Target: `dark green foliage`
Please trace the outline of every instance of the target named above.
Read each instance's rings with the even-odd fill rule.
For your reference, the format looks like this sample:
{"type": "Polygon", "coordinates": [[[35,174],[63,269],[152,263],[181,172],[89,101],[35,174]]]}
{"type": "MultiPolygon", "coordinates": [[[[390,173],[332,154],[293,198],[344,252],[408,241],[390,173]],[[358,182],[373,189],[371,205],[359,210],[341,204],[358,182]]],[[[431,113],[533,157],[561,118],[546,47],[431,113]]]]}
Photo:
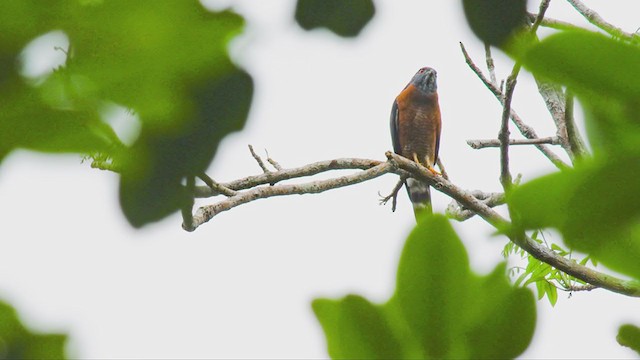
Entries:
{"type": "Polygon", "coordinates": [[[347,1],[337,0],[298,0],[295,13],[295,19],[302,28],[306,30],[310,30],[323,27],[328,29],[338,35],[345,37],[353,37],[358,35],[361,31],[373,17],[375,13],[375,7],[372,0],[351,0],[347,1]]]}
{"type": "Polygon", "coordinates": [[[640,104],[637,100],[640,96],[640,47],[636,44],[632,44],[612,39],[598,33],[583,31],[565,31],[549,37],[539,43],[516,50],[517,56],[526,68],[538,75],[560,84],[565,85],[578,95],[587,112],[588,135],[595,153],[605,152],[609,157],[634,152],[636,156],[640,153],[639,141],[640,137],[640,104]]]}
{"type": "Polygon", "coordinates": [[[557,228],[562,232],[566,244],[572,248],[588,253],[592,258],[615,270],[640,279],[640,210],[640,125],[637,99],[640,94],[640,46],[612,39],[600,34],[583,31],[568,31],[551,36],[537,44],[526,46],[516,51],[524,66],[535,73],[557,83],[565,85],[578,95],[586,110],[588,123],[588,132],[596,156],[584,160],[573,169],[536,179],[516,189],[508,199],[514,223],[522,229],[557,228]]]}
{"type": "Polygon", "coordinates": [[[483,42],[496,46],[502,46],[516,30],[523,27],[526,23],[526,0],[463,0],[463,8],[469,25],[472,30],[483,42]]]}
{"type": "Polygon", "coordinates": [[[490,275],[478,276],[470,271],[466,251],[448,221],[443,216],[426,216],[407,239],[398,268],[396,292],[385,305],[373,305],[359,296],[351,295],[339,300],[314,300],[314,309],[327,337],[329,353],[333,358],[514,358],[526,349],[532,338],[536,319],[535,301],[530,291],[524,288],[514,288],[507,279],[504,264],[500,265],[490,275]]]}
{"type": "Polygon", "coordinates": [[[15,310],[10,306],[4,302],[0,302],[0,358],[5,359],[66,359],[65,350],[66,335],[60,334],[45,334],[33,333],[22,324],[15,310]]]}
{"type": "Polygon", "coordinates": [[[243,19],[230,11],[209,12],[196,1],[173,0],[160,2],[119,0],[99,1],[49,1],[45,7],[37,1],[8,0],[0,2],[0,32],[6,35],[0,39],[0,97],[4,100],[0,119],[0,159],[14,149],[21,148],[52,152],[72,152],[88,155],[98,162],[112,164],[112,168],[122,172],[120,195],[123,211],[133,226],[140,226],[168,215],[191,201],[182,184],[184,178],[205,170],[215,155],[219,142],[230,132],[240,130],[245,123],[253,93],[253,82],[249,75],[232,64],[227,52],[227,43],[242,31],[243,19]],[[68,36],[71,44],[66,63],[37,85],[29,84],[18,74],[18,55],[28,41],[53,29],[59,29],[68,36]],[[107,101],[127,107],[137,114],[142,124],[141,134],[130,149],[125,147],[99,114],[107,101]]]}
{"type": "Polygon", "coordinates": [[[138,140],[131,150],[133,157],[131,161],[126,161],[121,177],[120,200],[123,211],[132,225],[137,226],[160,219],[189,204],[191,198],[182,183],[183,179],[205,171],[215,154],[218,144],[226,134],[241,129],[247,116],[253,91],[253,83],[251,78],[246,72],[236,69],[217,78],[204,80],[192,86],[193,110],[189,112],[192,120],[172,129],[144,128],[138,140]]]}
{"type": "Polygon", "coordinates": [[[640,214],[640,184],[637,180],[640,175],[640,164],[635,157],[625,159],[612,159],[607,162],[590,161],[571,170],[546,176],[532,181],[515,189],[508,199],[515,224],[524,229],[533,229],[551,227],[559,229],[564,236],[565,241],[571,248],[588,253],[595,259],[615,270],[640,278],[640,264],[637,260],[640,256],[640,234],[638,230],[638,221],[640,214]]]}
{"type": "Polygon", "coordinates": [[[637,352],[640,356],[640,329],[636,326],[629,324],[625,324],[620,327],[618,334],[616,338],[619,344],[630,348],[637,352]]]}

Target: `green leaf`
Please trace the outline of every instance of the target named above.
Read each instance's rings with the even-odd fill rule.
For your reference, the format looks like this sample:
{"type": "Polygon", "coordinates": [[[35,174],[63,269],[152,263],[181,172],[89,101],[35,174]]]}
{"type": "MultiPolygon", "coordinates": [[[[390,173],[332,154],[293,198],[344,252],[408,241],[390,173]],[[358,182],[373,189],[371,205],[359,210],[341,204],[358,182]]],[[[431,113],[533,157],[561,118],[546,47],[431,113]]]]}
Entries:
{"type": "Polygon", "coordinates": [[[518,226],[525,228],[554,227],[561,231],[567,245],[574,249],[590,254],[592,258],[617,271],[640,278],[640,264],[637,260],[640,256],[640,209],[637,205],[640,201],[640,184],[637,180],[640,176],[640,162],[634,157],[627,158],[614,158],[607,161],[592,160],[584,163],[572,170],[543,177],[518,187],[508,197],[508,202],[518,226]]]}
{"type": "Polygon", "coordinates": [[[15,310],[9,305],[0,301],[0,349],[2,358],[13,359],[66,359],[65,351],[66,335],[58,334],[47,334],[33,333],[22,324],[15,310]]]}
{"type": "Polygon", "coordinates": [[[335,0],[298,0],[295,12],[295,18],[298,24],[305,30],[310,30],[323,27],[328,29],[338,35],[345,37],[356,37],[373,17],[375,13],[375,7],[372,0],[351,0],[347,1],[335,0]]]}
{"type": "Polygon", "coordinates": [[[492,45],[499,46],[503,45],[517,29],[522,28],[526,23],[526,10],[527,0],[462,0],[463,5],[466,18],[469,25],[474,33],[484,42],[492,45]]]}
{"type": "Polygon", "coordinates": [[[123,170],[120,192],[123,212],[135,227],[162,218],[190,201],[181,184],[184,177],[206,169],[213,157],[222,138],[231,132],[241,129],[246,119],[252,96],[253,86],[251,78],[232,64],[227,51],[228,42],[242,31],[244,19],[231,11],[210,12],[196,1],[171,0],[159,2],[118,0],[100,1],[70,1],[52,0],[45,6],[34,0],[5,0],[0,3],[0,33],[13,35],[0,38],[0,97],[4,99],[0,123],[0,159],[17,147],[52,152],[75,152],[110,159],[123,170]],[[52,29],[59,29],[69,37],[71,46],[66,65],[37,85],[25,85],[15,66],[20,51],[29,41],[52,29]],[[111,128],[100,119],[100,111],[107,101],[129,108],[137,114],[143,124],[141,136],[130,149],[125,149],[111,128]]]}
{"type": "Polygon", "coordinates": [[[523,288],[513,288],[506,275],[506,264],[501,264],[488,276],[480,277],[470,271],[466,251],[447,219],[440,215],[429,215],[422,218],[407,240],[399,264],[395,294],[381,309],[356,296],[349,296],[340,300],[315,300],[313,306],[327,336],[330,355],[334,358],[503,358],[516,357],[524,351],[531,340],[535,326],[535,301],[530,290],[523,288]]]}
{"type": "Polygon", "coordinates": [[[172,0],[159,2],[149,1],[110,0],[97,2],[82,6],[76,2],[59,9],[60,28],[68,34],[74,50],[72,65],[73,72],[91,82],[98,96],[133,109],[139,114],[142,121],[160,127],[167,126],[172,127],[184,120],[183,112],[188,110],[192,94],[188,84],[205,76],[216,76],[230,70],[226,46],[229,41],[241,32],[243,25],[243,18],[229,11],[211,12],[195,1],[172,0]]]}
{"type": "Polygon", "coordinates": [[[467,334],[469,354],[468,358],[514,358],[521,354],[530,344],[535,329],[536,319],[536,306],[534,298],[529,290],[525,288],[514,288],[509,282],[505,274],[505,264],[503,263],[495,268],[491,274],[477,279],[475,287],[476,291],[471,294],[472,304],[472,312],[467,321],[467,334]],[[510,341],[505,341],[506,337],[510,341]]]}
{"type": "Polygon", "coordinates": [[[185,206],[189,206],[191,198],[182,184],[183,179],[205,171],[215,154],[222,138],[231,132],[242,129],[249,110],[253,89],[252,78],[245,72],[235,68],[233,72],[193,84],[191,91],[194,100],[191,121],[169,130],[150,127],[143,127],[141,134],[131,150],[132,154],[130,160],[125,164],[120,183],[120,202],[124,213],[131,224],[137,227],[162,218],[185,206]]]}
{"type": "Polygon", "coordinates": [[[634,325],[629,324],[625,324],[620,327],[616,339],[620,345],[628,347],[635,351],[640,355],[640,328],[634,325]]]}
{"type": "Polygon", "coordinates": [[[446,218],[439,216],[427,216],[415,227],[407,240],[401,256],[397,276],[396,296],[404,317],[424,349],[424,353],[431,357],[450,357],[463,352],[459,338],[463,327],[469,291],[470,273],[467,252],[446,218]]]}
{"type": "Polygon", "coordinates": [[[624,42],[615,40],[599,33],[575,30],[561,32],[551,36],[532,46],[526,46],[516,51],[516,56],[528,70],[541,77],[566,86],[579,96],[586,113],[588,135],[595,152],[603,150],[609,153],[619,154],[638,153],[640,142],[640,122],[637,116],[640,106],[637,101],[640,94],[640,69],[637,65],[640,61],[640,47],[624,42]]]}
{"type": "Polygon", "coordinates": [[[24,148],[41,151],[52,152],[77,152],[81,153],[106,152],[121,144],[109,126],[102,122],[97,111],[77,109],[56,109],[43,103],[36,92],[24,86],[16,87],[0,91],[0,95],[5,99],[3,110],[0,114],[0,146],[8,152],[16,148],[24,148]]]}
{"type": "Polygon", "coordinates": [[[356,295],[349,295],[339,300],[319,299],[314,300],[312,304],[313,309],[326,335],[329,355],[333,358],[370,359],[396,359],[403,358],[401,346],[398,340],[388,324],[380,307],[372,304],[364,298],[356,295]]]}
{"type": "Polygon", "coordinates": [[[520,56],[520,60],[526,68],[537,74],[570,87],[579,93],[588,93],[633,100],[640,96],[640,47],[623,42],[614,40],[600,33],[573,30],[561,32],[548,37],[542,41],[530,47],[520,56]]]}

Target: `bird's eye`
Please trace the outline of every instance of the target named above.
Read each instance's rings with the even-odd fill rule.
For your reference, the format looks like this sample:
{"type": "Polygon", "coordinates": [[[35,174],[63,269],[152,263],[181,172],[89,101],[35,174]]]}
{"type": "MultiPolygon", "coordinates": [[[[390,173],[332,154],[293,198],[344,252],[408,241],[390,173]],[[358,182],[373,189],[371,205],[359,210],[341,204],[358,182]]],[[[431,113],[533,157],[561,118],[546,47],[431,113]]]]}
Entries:
{"type": "Polygon", "coordinates": [[[423,68],[419,70],[419,73],[424,73],[425,69],[423,68]]]}

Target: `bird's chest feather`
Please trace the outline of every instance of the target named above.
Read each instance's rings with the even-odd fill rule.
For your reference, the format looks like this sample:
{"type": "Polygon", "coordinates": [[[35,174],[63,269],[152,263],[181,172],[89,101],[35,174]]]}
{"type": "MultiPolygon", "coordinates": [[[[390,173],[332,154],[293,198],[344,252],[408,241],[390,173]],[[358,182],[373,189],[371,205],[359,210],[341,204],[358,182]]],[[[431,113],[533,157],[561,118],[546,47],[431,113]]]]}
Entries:
{"type": "Polygon", "coordinates": [[[416,91],[406,91],[397,98],[399,118],[398,121],[398,137],[402,148],[403,156],[410,157],[415,153],[421,157],[428,155],[435,155],[435,138],[439,136],[440,122],[440,113],[436,94],[427,96],[416,91]]]}

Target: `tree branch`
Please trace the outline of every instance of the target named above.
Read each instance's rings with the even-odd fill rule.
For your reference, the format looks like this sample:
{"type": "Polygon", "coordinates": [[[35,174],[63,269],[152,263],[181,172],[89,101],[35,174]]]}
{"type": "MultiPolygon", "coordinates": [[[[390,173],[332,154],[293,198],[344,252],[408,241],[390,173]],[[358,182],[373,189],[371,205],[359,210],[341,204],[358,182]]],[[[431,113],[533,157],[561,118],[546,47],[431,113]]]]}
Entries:
{"type": "Polygon", "coordinates": [[[584,5],[581,1],[577,0],[567,0],[576,10],[592,24],[608,33],[613,36],[625,39],[631,41],[636,41],[640,40],[640,36],[634,33],[629,33],[609,23],[602,18],[598,13],[584,5]]]}
{"type": "Polygon", "coordinates": [[[503,111],[500,131],[498,137],[500,144],[500,161],[501,167],[500,180],[505,192],[509,190],[512,185],[512,179],[509,167],[509,135],[510,135],[508,126],[509,122],[511,107],[511,102],[516,83],[517,83],[517,75],[519,71],[519,66],[516,64],[512,73],[507,79],[505,93],[503,101],[503,111]]]}
{"type": "Polygon", "coordinates": [[[258,155],[256,153],[253,148],[253,146],[249,144],[248,147],[250,152],[252,156],[256,161],[264,173],[269,173],[271,172],[263,161],[261,157],[258,155]]]}
{"type": "MultiPolygon", "coordinates": [[[[381,163],[380,161],[363,159],[336,159],[313,163],[302,167],[288,169],[251,176],[225,183],[220,183],[220,185],[231,190],[236,191],[247,189],[266,184],[275,184],[282,181],[296,178],[315,175],[324,172],[332,170],[366,170],[381,163]]],[[[198,198],[206,198],[219,195],[222,193],[207,186],[196,186],[194,192],[194,196],[198,198]]]]}
{"type": "MultiPolygon", "coordinates": [[[[466,208],[461,204],[454,200],[446,207],[445,214],[449,217],[453,219],[461,222],[466,220],[476,215],[476,213],[471,210],[466,208]]],[[[504,193],[485,193],[481,191],[477,190],[470,192],[472,196],[481,201],[487,206],[491,208],[501,205],[505,203],[505,198],[504,193]]]]}
{"type": "Polygon", "coordinates": [[[568,90],[565,96],[566,101],[565,104],[565,121],[567,133],[567,140],[572,152],[576,158],[581,158],[588,154],[588,152],[585,146],[581,136],[576,126],[573,114],[573,109],[574,105],[573,102],[574,98],[572,93],[568,90]]]}
{"type": "MultiPolygon", "coordinates": [[[[482,72],[473,61],[470,57],[462,43],[459,43],[466,62],[471,69],[485,85],[494,95],[503,106],[503,93],[498,87],[494,85],[484,76],[482,72]]],[[[510,115],[511,119],[523,136],[529,139],[537,139],[538,137],[534,129],[524,123],[517,113],[511,108],[510,115]]],[[[535,145],[557,168],[562,169],[568,168],[569,166],[543,144],[535,145]]]]}
{"type": "MultiPolygon", "coordinates": [[[[564,258],[545,246],[539,244],[529,237],[522,231],[508,234],[509,239],[535,258],[548,264],[572,276],[592,285],[629,296],[640,297],[640,281],[624,280],[602,273],[579,264],[573,260],[564,258]]],[[[441,177],[437,177],[427,169],[416,163],[387,151],[386,156],[396,164],[398,168],[408,172],[417,179],[428,182],[436,189],[446,194],[460,203],[466,208],[474,212],[500,231],[512,228],[511,223],[481,201],[475,198],[472,194],[457,187],[441,177]]]]}
{"type": "Polygon", "coordinates": [[[493,59],[491,53],[491,49],[489,44],[485,42],[485,60],[487,65],[487,69],[489,73],[491,82],[494,86],[497,86],[497,79],[495,73],[495,67],[493,59]]]}
{"type": "MultiPolygon", "coordinates": [[[[546,17],[541,20],[540,25],[541,26],[558,30],[586,30],[583,28],[570,23],[555,19],[546,17]]],[[[537,18],[537,14],[528,13],[527,15],[529,22],[533,24],[537,18]]]]}
{"type": "MultiPolygon", "coordinates": [[[[215,204],[201,207],[196,212],[191,223],[183,223],[183,228],[188,231],[194,231],[197,227],[210,220],[219,213],[229,210],[235,207],[255,200],[278,196],[298,194],[311,194],[320,193],[332,189],[348,186],[372,179],[391,172],[395,170],[390,162],[378,163],[363,171],[357,173],[326,180],[313,181],[308,183],[287,185],[259,186],[242,192],[238,192],[233,196],[227,198],[215,204]]],[[[297,173],[311,173],[315,171],[313,163],[297,173]]],[[[353,159],[350,169],[357,167],[364,161],[359,159],[353,159]]],[[[352,162],[348,159],[342,159],[342,163],[347,163],[352,162]]],[[[369,164],[374,164],[373,160],[363,160],[369,164]]],[[[329,170],[326,166],[324,170],[329,170]]]]}
{"type": "MultiPolygon", "coordinates": [[[[511,223],[489,207],[504,202],[504,196],[500,194],[487,194],[462,190],[442,176],[435,175],[425,167],[391,152],[386,152],[387,162],[364,159],[351,159],[347,158],[318,162],[294,169],[286,169],[241,179],[222,185],[233,190],[237,193],[217,203],[199,208],[192,217],[192,221],[183,223],[184,230],[192,231],[218,214],[249,202],[270,197],[300,194],[314,194],[367,181],[385,174],[391,173],[405,177],[412,177],[428,183],[435,189],[449,196],[459,204],[458,209],[459,219],[465,219],[476,214],[501,231],[512,228],[511,223]],[[267,186],[268,183],[312,175],[337,169],[359,169],[363,171],[330,179],[309,182],[301,184],[287,184],[267,186]]],[[[630,296],[640,297],[640,286],[638,282],[622,280],[599,272],[562,257],[531,239],[523,232],[513,232],[507,234],[514,243],[536,258],[566,273],[592,285],[630,296]]],[[[211,196],[215,190],[207,187],[207,195],[211,196]]],[[[194,188],[194,193],[201,191],[194,188]]]]}
{"type": "MultiPolygon", "coordinates": [[[[547,138],[524,139],[509,139],[509,146],[518,145],[534,145],[541,144],[558,145],[560,142],[557,137],[545,137],[547,138]]],[[[473,139],[466,141],[469,146],[474,149],[480,149],[494,147],[500,147],[500,139],[473,139]]]]}

